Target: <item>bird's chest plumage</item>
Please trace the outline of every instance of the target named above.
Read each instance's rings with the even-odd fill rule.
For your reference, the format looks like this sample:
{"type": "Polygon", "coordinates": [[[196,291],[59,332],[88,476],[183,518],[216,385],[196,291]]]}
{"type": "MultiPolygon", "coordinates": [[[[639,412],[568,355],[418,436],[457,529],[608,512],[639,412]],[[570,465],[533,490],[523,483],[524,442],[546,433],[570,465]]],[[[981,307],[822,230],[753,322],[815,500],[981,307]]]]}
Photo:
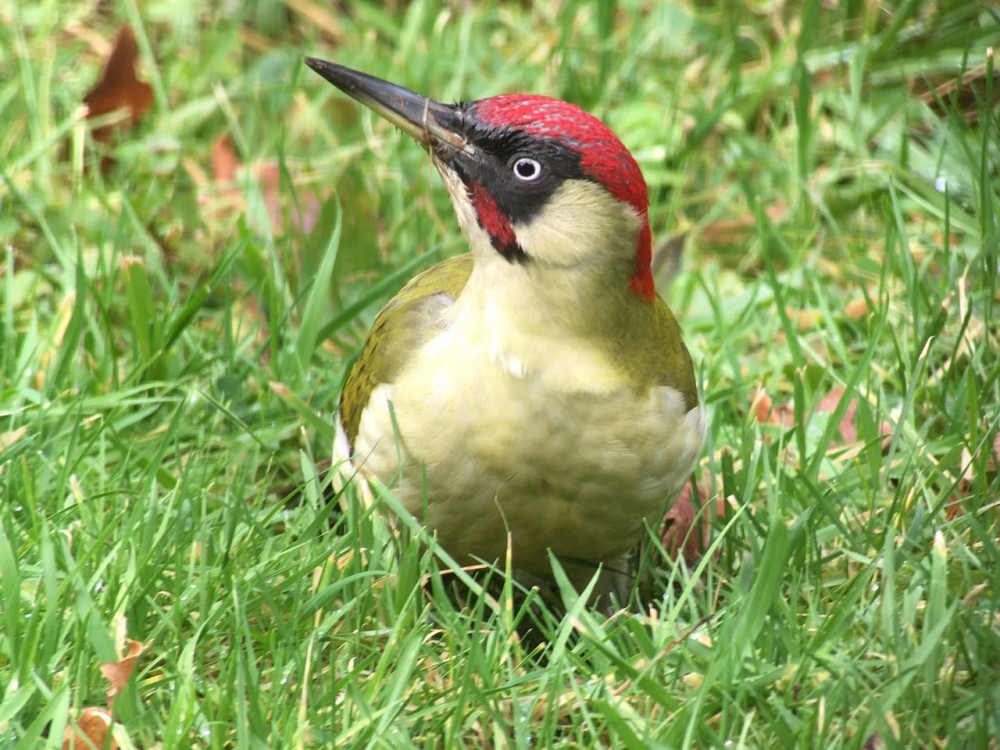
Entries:
{"type": "Polygon", "coordinates": [[[665,385],[636,392],[622,378],[614,364],[578,341],[550,341],[540,348],[527,341],[519,347],[495,341],[479,327],[465,334],[459,325],[426,344],[394,385],[377,387],[362,417],[354,449],[355,460],[384,481],[397,477],[397,490],[408,509],[422,518],[455,557],[498,558],[504,555],[509,529],[516,566],[537,571],[546,567],[548,550],[570,558],[601,561],[623,554],[635,543],[645,518],[655,515],[689,475],[701,443],[703,426],[697,409],[687,414],[680,394],[665,385]]]}

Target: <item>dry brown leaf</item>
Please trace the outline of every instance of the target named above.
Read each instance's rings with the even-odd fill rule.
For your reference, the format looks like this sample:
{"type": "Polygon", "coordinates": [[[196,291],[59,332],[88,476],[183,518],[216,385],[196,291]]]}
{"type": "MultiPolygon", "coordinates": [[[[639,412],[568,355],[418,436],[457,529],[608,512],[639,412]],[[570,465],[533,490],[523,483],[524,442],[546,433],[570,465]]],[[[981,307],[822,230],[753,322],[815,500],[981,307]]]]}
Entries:
{"type": "Polygon", "coordinates": [[[950,521],[959,517],[965,515],[965,509],[963,505],[964,495],[959,495],[949,499],[945,506],[946,518],[950,521]]]}
{"type": "Polygon", "coordinates": [[[759,424],[773,424],[785,429],[791,427],[794,423],[794,412],[791,406],[787,404],[782,404],[775,407],[772,400],[762,388],[758,387],[751,402],[751,410],[759,424]]]}
{"type": "MultiPolygon", "coordinates": [[[[857,429],[857,400],[852,398],[838,426],[838,433],[844,444],[854,443],[858,440],[857,429]]],[[[833,388],[822,398],[817,406],[817,412],[832,414],[846,391],[840,386],[833,388]]],[[[881,445],[882,452],[887,453],[894,430],[892,425],[887,421],[881,421],[878,427],[878,435],[882,438],[881,445]]]]}
{"type": "MultiPolygon", "coordinates": [[[[838,432],[842,441],[848,444],[856,442],[857,438],[856,416],[857,410],[857,401],[852,398],[838,426],[838,432]]],[[[817,412],[832,414],[845,394],[845,388],[837,386],[831,389],[820,401],[817,407],[817,412]]]]}
{"type": "MultiPolygon", "coordinates": [[[[243,165],[228,134],[224,134],[215,141],[212,150],[212,172],[214,179],[219,184],[219,195],[227,199],[220,204],[221,213],[228,211],[245,212],[242,189],[233,184],[243,165]]],[[[275,235],[281,235],[286,225],[282,212],[281,175],[280,165],[275,161],[269,160],[252,163],[249,168],[251,174],[257,179],[266,211],[275,235]]],[[[316,224],[321,208],[321,201],[315,192],[301,189],[297,195],[298,202],[293,207],[290,218],[291,225],[304,234],[308,234],[316,224]]]]}
{"type": "Polygon", "coordinates": [[[699,239],[702,244],[709,247],[726,247],[744,241],[747,236],[755,225],[754,217],[750,215],[745,215],[740,217],[729,219],[723,219],[712,222],[704,227],[699,235],[699,239]]]}
{"type": "Polygon", "coordinates": [[[955,491],[949,499],[945,506],[947,519],[952,520],[957,517],[965,514],[963,501],[970,496],[974,478],[974,464],[971,452],[968,447],[963,446],[960,459],[960,469],[961,473],[956,484],[955,491]]]}
{"type": "Polygon", "coordinates": [[[816,327],[822,321],[822,314],[819,310],[799,309],[790,308],[786,307],[785,312],[788,319],[794,323],[798,331],[807,331],[816,327]]]}
{"type": "Polygon", "coordinates": [[[751,408],[755,416],[757,422],[763,424],[769,422],[773,404],[772,400],[762,388],[758,387],[751,402],[751,408]]]}
{"type": "Polygon", "coordinates": [[[878,433],[882,438],[881,445],[881,449],[884,454],[888,452],[894,432],[894,427],[889,421],[881,421],[878,428],[878,433]]]}
{"type": "Polygon", "coordinates": [[[254,164],[254,173],[258,180],[265,207],[273,228],[276,234],[282,234],[283,223],[280,184],[280,169],[278,164],[271,161],[254,164]]]}
{"type": "Polygon", "coordinates": [[[925,89],[917,94],[917,99],[927,105],[929,109],[939,116],[944,117],[948,114],[952,105],[970,123],[978,122],[981,110],[980,103],[987,100],[987,91],[994,91],[994,100],[989,106],[996,104],[996,93],[1000,88],[1000,70],[990,69],[993,80],[991,84],[988,75],[988,65],[984,62],[964,72],[962,76],[948,79],[932,87],[920,86],[925,89]]]}
{"type": "Polygon", "coordinates": [[[101,142],[108,142],[114,133],[126,126],[134,126],[153,103],[153,91],[147,83],[137,80],[136,65],[138,58],[138,49],[133,29],[126,23],[119,30],[114,47],[108,59],[101,79],[84,97],[88,118],[95,118],[123,109],[128,111],[127,121],[105,125],[94,129],[93,134],[94,139],[101,142]]]}
{"type": "Polygon", "coordinates": [[[850,300],[844,307],[844,313],[847,318],[857,321],[867,317],[869,314],[869,308],[867,300],[862,297],[850,300]]]}
{"type": "Polygon", "coordinates": [[[103,675],[111,683],[107,692],[108,704],[109,709],[113,709],[115,697],[124,689],[134,670],[139,656],[147,649],[147,644],[131,639],[125,639],[126,653],[119,661],[102,664],[100,668],[103,675]]]}
{"type": "Polygon", "coordinates": [[[223,134],[217,138],[212,147],[212,169],[214,179],[218,182],[232,182],[241,166],[241,162],[235,151],[234,143],[228,134],[223,134]]]}
{"type": "MultiPolygon", "coordinates": [[[[697,564],[710,544],[711,528],[713,517],[708,506],[710,502],[706,489],[696,486],[692,480],[683,487],[681,493],[664,518],[664,524],[661,539],[665,549],[673,560],[681,556],[690,565],[697,564]],[[696,495],[698,499],[697,505],[694,500],[696,495]]],[[[726,504],[720,500],[716,502],[715,515],[720,516],[725,514],[726,504]]]]}
{"type": "MultiPolygon", "coordinates": [[[[286,225],[282,214],[281,171],[278,163],[271,160],[254,165],[254,172],[259,181],[266,208],[276,234],[283,234],[282,230],[286,225]]],[[[289,225],[307,236],[312,230],[319,218],[322,205],[319,197],[315,191],[299,188],[293,201],[289,198],[290,207],[289,216],[289,225]]]]}
{"type": "Polygon", "coordinates": [[[112,715],[106,708],[88,707],[83,709],[74,723],[66,727],[62,744],[63,750],[91,750],[95,748],[117,750],[118,745],[110,734],[112,725],[112,715]]]}
{"type": "MultiPolygon", "coordinates": [[[[738,217],[714,221],[704,226],[697,235],[700,243],[707,248],[724,248],[744,242],[756,225],[756,217],[750,213],[738,217]]],[[[771,222],[779,222],[788,212],[788,206],[784,204],[769,205],[765,210],[765,214],[771,222]]]]}

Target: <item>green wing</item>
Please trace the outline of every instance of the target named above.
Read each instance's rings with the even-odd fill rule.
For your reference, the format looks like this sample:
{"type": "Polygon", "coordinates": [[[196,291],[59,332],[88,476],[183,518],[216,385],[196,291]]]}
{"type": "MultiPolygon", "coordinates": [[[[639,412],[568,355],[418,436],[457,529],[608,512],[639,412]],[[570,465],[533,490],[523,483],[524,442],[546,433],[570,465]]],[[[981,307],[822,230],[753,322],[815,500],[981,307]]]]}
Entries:
{"type": "Polygon", "coordinates": [[[654,301],[654,312],[651,331],[636,331],[632,334],[613,338],[616,359],[628,374],[628,378],[639,391],[650,387],[668,385],[681,393],[688,411],[698,406],[697,386],[691,357],[683,340],[679,325],[667,304],[658,295],[654,301]]]}
{"type": "Polygon", "coordinates": [[[612,307],[612,311],[592,323],[596,341],[622,371],[625,379],[636,393],[644,393],[651,388],[669,386],[680,393],[688,410],[698,407],[698,395],[692,360],[683,340],[679,325],[666,303],[658,296],[649,304],[626,292],[622,297],[621,303],[612,307]]]}
{"type": "Polygon", "coordinates": [[[465,287],[474,266],[471,253],[464,253],[442,261],[413,278],[377,315],[368,337],[344,387],[340,403],[340,419],[351,446],[355,442],[362,412],[369,402],[373,390],[378,384],[393,383],[411,355],[443,329],[443,314],[465,287]]]}
{"type": "MultiPolygon", "coordinates": [[[[466,285],[473,267],[472,254],[464,253],[443,261],[413,278],[378,314],[359,357],[346,382],[340,401],[340,421],[352,446],[357,436],[361,415],[377,385],[394,382],[412,354],[443,329],[443,313],[450,307],[466,285]]],[[[653,316],[627,317],[617,321],[604,321],[611,335],[601,337],[611,356],[625,372],[628,380],[637,391],[667,384],[680,392],[688,409],[698,406],[697,390],[691,358],[683,342],[677,321],[665,303],[658,297],[654,301],[653,316]]]]}

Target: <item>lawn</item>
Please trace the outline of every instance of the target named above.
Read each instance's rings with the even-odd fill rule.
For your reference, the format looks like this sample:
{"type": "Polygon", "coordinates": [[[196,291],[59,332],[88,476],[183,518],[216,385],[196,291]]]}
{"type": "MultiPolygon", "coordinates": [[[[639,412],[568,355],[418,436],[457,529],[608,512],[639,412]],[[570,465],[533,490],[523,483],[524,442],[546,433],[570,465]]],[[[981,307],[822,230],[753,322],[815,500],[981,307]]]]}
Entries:
{"type": "MultiPolygon", "coordinates": [[[[1000,14],[990,3],[967,0],[879,2],[486,2],[256,0],[247,4],[165,0],[73,3],[1,1],[0,12],[0,748],[60,747],[72,723],[93,724],[112,703],[112,735],[120,748],[466,747],[751,748],[996,748],[1000,729],[1000,285],[1000,83],[990,46],[1000,41],[1000,14]],[[635,153],[650,186],[658,287],[681,321],[711,421],[688,516],[699,506],[713,530],[707,555],[677,555],[678,530],[650,529],[631,606],[607,620],[566,589],[561,602],[524,605],[500,572],[460,601],[448,594],[458,574],[412,519],[395,532],[349,488],[331,503],[328,472],[338,392],[377,310],[416,271],[466,248],[444,190],[422,149],[307,70],[301,56],[329,58],[449,102],[520,90],[564,98],[600,115],[635,153]],[[93,92],[113,49],[132,35],[139,79],[93,92]]],[[[130,77],[120,50],[113,72],[130,77]]]]}

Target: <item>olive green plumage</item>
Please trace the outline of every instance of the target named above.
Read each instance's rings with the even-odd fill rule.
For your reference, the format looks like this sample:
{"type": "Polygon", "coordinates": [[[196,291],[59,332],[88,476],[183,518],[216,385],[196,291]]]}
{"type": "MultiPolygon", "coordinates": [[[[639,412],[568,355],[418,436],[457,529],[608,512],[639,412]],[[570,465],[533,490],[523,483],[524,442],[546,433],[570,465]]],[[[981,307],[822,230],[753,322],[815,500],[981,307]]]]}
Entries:
{"type": "Polygon", "coordinates": [[[471,254],[465,253],[445,260],[414,277],[378,314],[366,340],[361,353],[350,374],[341,395],[340,414],[342,425],[352,446],[355,442],[362,413],[375,387],[383,383],[393,383],[409,357],[442,328],[442,313],[462,291],[472,271],[473,261],[471,254]]]}
{"type": "MultiPolygon", "coordinates": [[[[416,276],[380,311],[344,387],[340,404],[340,419],[351,446],[355,443],[362,414],[376,385],[393,383],[410,358],[427,342],[444,329],[446,318],[444,314],[464,289],[473,269],[473,255],[466,253],[445,260],[416,276]]],[[[651,307],[644,330],[626,331],[614,321],[603,320],[595,328],[595,336],[621,368],[627,381],[638,394],[652,387],[666,385],[680,392],[688,410],[698,406],[697,388],[690,356],[683,342],[677,321],[663,300],[657,297],[652,303],[636,302],[651,307]],[[603,330],[617,331],[619,335],[602,335],[603,330]]]]}
{"type": "Polygon", "coordinates": [[[591,587],[590,602],[606,607],[626,601],[628,553],[691,475],[703,443],[705,424],[691,360],[673,314],[655,294],[649,258],[648,194],[638,164],[608,127],[570,103],[539,96],[505,95],[449,106],[369,75],[312,58],[306,62],[323,77],[406,132],[426,148],[447,189],[471,250],[418,274],[379,314],[343,389],[334,451],[341,480],[361,477],[361,501],[375,500],[365,479],[381,481],[459,563],[505,561],[521,582],[531,586],[550,577],[553,555],[576,588],[591,587]]]}

